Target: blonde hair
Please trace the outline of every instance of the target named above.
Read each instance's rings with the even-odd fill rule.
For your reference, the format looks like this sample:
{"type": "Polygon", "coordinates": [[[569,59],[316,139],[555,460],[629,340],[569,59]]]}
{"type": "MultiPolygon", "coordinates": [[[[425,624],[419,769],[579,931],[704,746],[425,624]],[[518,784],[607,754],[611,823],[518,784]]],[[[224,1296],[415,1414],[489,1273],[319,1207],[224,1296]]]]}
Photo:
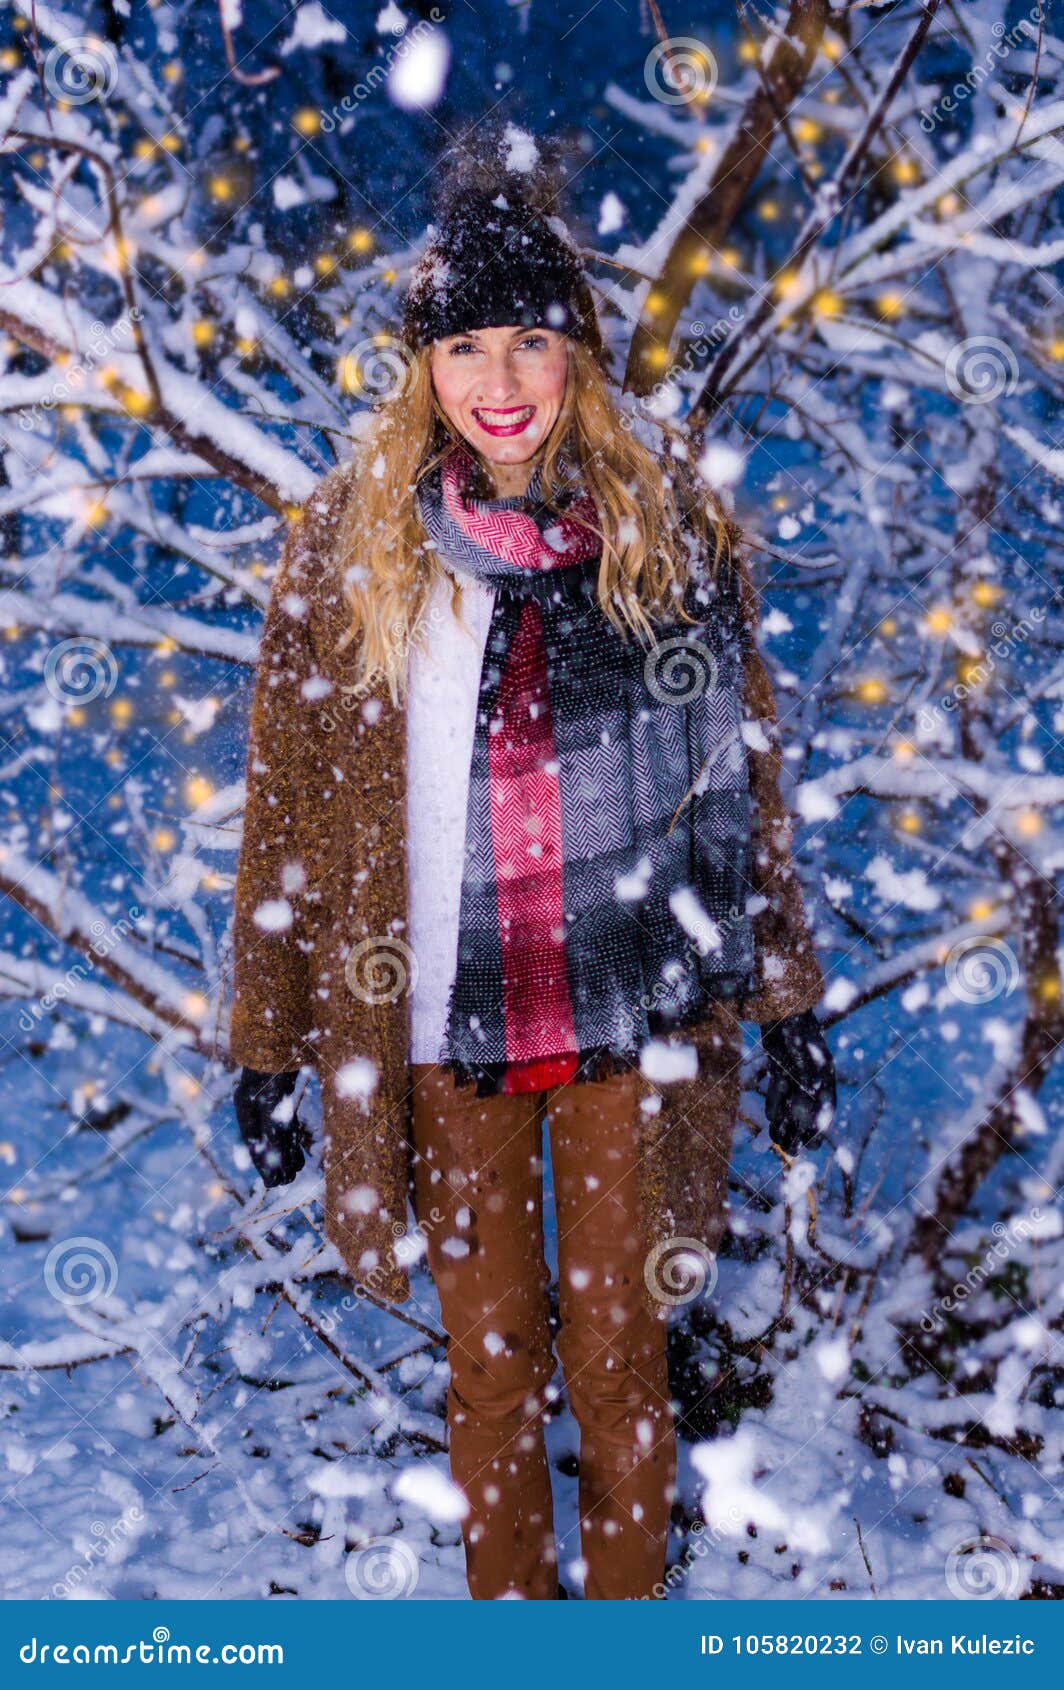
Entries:
{"type": "MultiPolygon", "coordinates": [[[[652,643],[654,615],[686,618],[680,602],[695,560],[715,571],[722,557],[730,557],[738,532],[711,491],[698,485],[683,457],[671,458],[666,473],[654,452],[633,436],[630,419],[618,408],[595,354],[575,338],[569,338],[569,377],[562,406],[541,453],[541,498],[548,510],[563,515],[557,496],[566,490],[566,472],[592,495],[601,521],[597,596],[602,610],[618,632],[652,643]]],[[[404,696],[409,645],[417,635],[430,586],[442,567],[416,513],[417,484],[461,445],[438,402],[431,374],[431,348],[415,352],[401,392],[380,407],[347,472],[349,487],[341,524],[339,560],[351,611],[351,624],[342,643],[359,642],[356,669],[360,693],[384,680],[395,702],[404,696]]],[[[489,467],[478,459],[477,497],[494,496],[489,467]]]]}

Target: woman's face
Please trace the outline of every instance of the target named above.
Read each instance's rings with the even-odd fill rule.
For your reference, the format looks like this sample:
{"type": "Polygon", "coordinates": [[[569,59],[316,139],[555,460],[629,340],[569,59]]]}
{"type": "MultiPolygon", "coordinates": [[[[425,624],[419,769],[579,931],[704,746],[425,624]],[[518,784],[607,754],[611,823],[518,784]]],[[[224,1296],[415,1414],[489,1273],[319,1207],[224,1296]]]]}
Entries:
{"type": "Polygon", "coordinates": [[[453,428],[488,462],[501,466],[522,464],[535,457],[549,435],[564,400],[568,370],[567,337],[549,328],[489,327],[434,341],[431,354],[431,372],[437,398],[453,428]]]}

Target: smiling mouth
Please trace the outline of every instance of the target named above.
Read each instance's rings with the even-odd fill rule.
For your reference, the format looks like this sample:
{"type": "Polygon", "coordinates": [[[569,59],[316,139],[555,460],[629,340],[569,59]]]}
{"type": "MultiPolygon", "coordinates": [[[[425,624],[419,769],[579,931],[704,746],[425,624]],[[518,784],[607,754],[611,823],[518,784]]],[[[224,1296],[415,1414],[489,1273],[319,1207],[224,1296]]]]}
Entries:
{"type": "Polygon", "coordinates": [[[497,410],[481,407],[473,407],[473,415],[481,427],[493,434],[515,434],[521,432],[531,420],[536,410],[534,404],[497,410]]]}

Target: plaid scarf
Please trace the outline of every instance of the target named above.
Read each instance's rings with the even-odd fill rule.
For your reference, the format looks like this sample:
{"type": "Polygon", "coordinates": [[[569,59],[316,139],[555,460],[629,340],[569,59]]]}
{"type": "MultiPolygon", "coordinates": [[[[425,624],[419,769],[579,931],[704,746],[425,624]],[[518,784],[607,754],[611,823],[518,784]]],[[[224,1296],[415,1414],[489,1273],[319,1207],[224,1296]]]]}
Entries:
{"type": "Polygon", "coordinates": [[[653,1035],[703,1019],[712,1001],[751,989],[754,938],[749,914],[750,796],[740,703],[743,624],[736,587],[693,571],[684,606],[698,622],[661,624],[650,649],[614,630],[596,600],[599,539],[584,524],[598,519],[589,494],[561,499],[563,518],[541,507],[538,466],[525,497],[476,500],[468,491],[475,460],[461,447],[421,481],[417,494],[420,520],[442,560],[495,590],[495,600],[482,665],[469,784],[457,962],[440,1062],[483,1094],[534,1090],[600,1076],[634,1061],[653,1035]]]}

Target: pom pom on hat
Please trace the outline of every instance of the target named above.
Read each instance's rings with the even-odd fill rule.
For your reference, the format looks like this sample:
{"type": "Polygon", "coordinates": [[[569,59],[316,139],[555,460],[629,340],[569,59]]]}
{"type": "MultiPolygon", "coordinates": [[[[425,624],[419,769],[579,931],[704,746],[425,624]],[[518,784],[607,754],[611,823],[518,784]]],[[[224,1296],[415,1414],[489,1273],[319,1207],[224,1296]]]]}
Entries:
{"type": "Polygon", "coordinates": [[[510,122],[481,126],[458,141],[441,163],[428,245],[415,266],[403,307],[404,337],[414,346],[426,345],[437,339],[490,326],[545,326],[583,340],[601,360],[603,349],[594,306],[576,242],[559,212],[562,188],[559,147],[510,122]]]}

